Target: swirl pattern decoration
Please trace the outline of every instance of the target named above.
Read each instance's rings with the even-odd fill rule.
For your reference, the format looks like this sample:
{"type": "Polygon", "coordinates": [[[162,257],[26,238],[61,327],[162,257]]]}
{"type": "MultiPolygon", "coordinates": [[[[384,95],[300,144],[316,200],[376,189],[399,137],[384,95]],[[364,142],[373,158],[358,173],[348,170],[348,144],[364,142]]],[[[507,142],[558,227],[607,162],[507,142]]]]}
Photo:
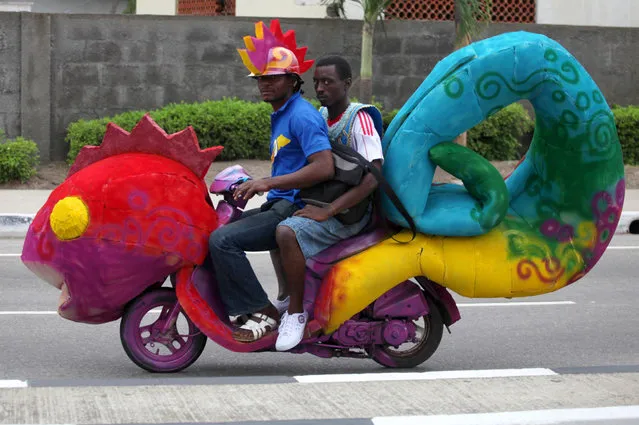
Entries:
{"type": "MultiPolygon", "coordinates": [[[[406,231],[336,265],[325,284],[321,302],[329,306],[324,325],[329,332],[387,290],[405,279],[422,275],[466,297],[525,297],[554,291],[578,280],[594,267],[610,242],[621,214],[625,189],[623,162],[614,117],[598,87],[580,63],[561,45],[545,36],[526,32],[513,32],[480,41],[455,52],[439,62],[396,115],[383,139],[385,157],[384,174],[415,222],[419,233],[410,243],[410,233],[406,231]],[[530,148],[514,172],[504,182],[492,165],[470,150],[451,143],[455,138],[506,106],[526,98],[534,107],[536,128],[530,148]],[[464,184],[432,185],[437,165],[459,178],[464,184]]],[[[383,203],[386,218],[407,229],[408,223],[385,195],[383,203]]]]}

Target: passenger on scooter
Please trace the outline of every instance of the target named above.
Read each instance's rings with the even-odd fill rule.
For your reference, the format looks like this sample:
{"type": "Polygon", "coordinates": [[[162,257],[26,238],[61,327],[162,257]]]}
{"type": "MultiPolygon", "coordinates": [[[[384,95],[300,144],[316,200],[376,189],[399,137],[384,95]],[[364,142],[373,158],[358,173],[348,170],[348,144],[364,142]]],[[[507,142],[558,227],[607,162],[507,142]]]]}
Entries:
{"type": "Polygon", "coordinates": [[[210,257],[219,287],[221,298],[230,316],[250,315],[245,323],[232,334],[235,339],[242,342],[252,342],[277,329],[280,314],[269,300],[245,255],[245,251],[266,251],[277,249],[275,233],[277,224],[304,206],[299,198],[299,189],[309,187],[332,178],[334,173],[334,164],[327,132],[327,125],[318,111],[308,102],[301,97],[302,74],[299,63],[293,52],[282,47],[273,47],[268,52],[269,57],[264,62],[266,68],[258,72],[252,67],[250,76],[256,79],[258,88],[263,100],[272,105],[270,147],[272,166],[271,177],[242,183],[233,194],[236,199],[249,199],[259,192],[268,192],[267,202],[257,209],[246,211],[239,220],[220,228],[212,233],[209,240],[210,257]]]}
{"type": "MultiPolygon", "coordinates": [[[[277,225],[276,237],[280,253],[280,259],[286,285],[290,293],[290,303],[281,320],[276,346],[277,351],[286,351],[296,346],[302,340],[308,314],[303,308],[305,269],[306,260],[342,240],[353,236],[361,232],[371,219],[372,204],[362,219],[354,224],[344,224],[334,217],[340,212],[356,205],[371,195],[377,188],[377,181],[373,175],[368,173],[357,187],[355,186],[324,208],[308,205],[277,225]]],[[[346,144],[380,169],[383,161],[383,153],[379,134],[382,130],[381,113],[373,106],[349,102],[349,92],[352,82],[352,72],[349,64],[342,56],[327,56],[317,61],[313,80],[317,97],[323,107],[321,111],[328,125],[331,142],[346,144]]]]}

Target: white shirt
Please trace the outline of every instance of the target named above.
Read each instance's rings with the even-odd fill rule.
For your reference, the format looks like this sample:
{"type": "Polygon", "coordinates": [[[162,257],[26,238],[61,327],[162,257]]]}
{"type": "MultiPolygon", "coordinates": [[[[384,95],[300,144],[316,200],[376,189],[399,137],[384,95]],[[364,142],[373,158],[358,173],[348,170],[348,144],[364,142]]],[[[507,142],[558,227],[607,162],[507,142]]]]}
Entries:
{"type": "Polygon", "coordinates": [[[366,111],[359,111],[354,121],[351,134],[352,140],[352,148],[369,161],[380,160],[383,162],[383,154],[380,136],[376,130],[371,117],[366,111]]]}

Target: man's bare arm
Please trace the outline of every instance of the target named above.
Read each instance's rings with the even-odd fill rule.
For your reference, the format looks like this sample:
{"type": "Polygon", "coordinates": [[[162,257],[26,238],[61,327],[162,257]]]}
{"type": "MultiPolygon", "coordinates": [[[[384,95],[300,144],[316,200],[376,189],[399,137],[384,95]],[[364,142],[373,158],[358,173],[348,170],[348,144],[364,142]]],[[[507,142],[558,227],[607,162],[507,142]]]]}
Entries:
{"type": "Polygon", "coordinates": [[[331,150],[324,150],[311,155],[308,158],[309,164],[294,173],[279,176],[268,179],[272,189],[282,189],[282,190],[307,188],[324,181],[331,180],[334,176],[334,162],[331,150]]]}
{"type": "Polygon", "coordinates": [[[331,150],[324,150],[311,155],[308,158],[309,164],[297,171],[286,175],[279,176],[247,181],[239,186],[234,193],[235,199],[249,199],[257,193],[263,192],[267,192],[272,189],[277,189],[286,190],[307,188],[324,181],[329,180],[334,177],[334,162],[331,150]]]}

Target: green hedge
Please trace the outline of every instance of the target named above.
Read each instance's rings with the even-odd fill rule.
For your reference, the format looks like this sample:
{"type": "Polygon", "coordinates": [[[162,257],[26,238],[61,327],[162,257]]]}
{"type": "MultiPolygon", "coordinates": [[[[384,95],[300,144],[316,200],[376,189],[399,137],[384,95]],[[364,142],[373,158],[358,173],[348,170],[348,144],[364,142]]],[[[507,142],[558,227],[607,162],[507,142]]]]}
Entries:
{"type": "Polygon", "coordinates": [[[501,110],[467,132],[467,143],[468,147],[491,161],[515,160],[520,158],[520,139],[526,134],[534,131],[534,122],[522,105],[518,103],[514,103],[501,110]]]}
{"type": "Polygon", "coordinates": [[[395,109],[389,112],[385,112],[382,114],[383,124],[384,131],[386,131],[388,128],[390,124],[395,117],[399,111],[398,109],[395,109]]]}
{"type": "MultiPolygon", "coordinates": [[[[190,125],[196,130],[201,148],[220,145],[225,147],[221,156],[221,160],[258,159],[268,159],[268,142],[270,135],[270,105],[262,102],[257,103],[234,99],[187,104],[171,104],[162,109],[150,112],[151,117],[169,133],[178,132],[190,125]]],[[[531,135],[535,124],[521,104],[515,103],[503,109],[468,131],[468,147],[492,161],[520,159],[522,151],[522,141],[531,135]]],[[[69,164],[73,162],[81,147],[87,145],[100,145],[108,122],[113,122],[128,131],[143,117],[144,111],[133,111],[106,118],[95,120],[80,120],[69,125],[66,140],[70,146],[68,157],[69,164]]],[[[639,164],[639,107],[630,106],[625,108],[613,107],[626,164],[639,164]]],[[[384,128],[388,126],[399,110],[383,111],[384,128]]],[[[312,104],[318,108],[319,103],[313,99],[312,104]]]]}
{"type": "Polygon", "coordinates": [[[625,164],[632,165],[639,165],[639,107],[635,106],[621,107],[613,106],[612,110],[615,117],[618,134],[621,144],[624,161],[625,164]]]}
{"type": "Polygon", "coordinates": [[[19,180],[25,182],[36,174],[36,167],[39,162],[39,151],[37,146],[33,141],[18,137],[12,140],[6,140],[3,130],[0,130],[0,183],[19,180]]]}
{"type": "MultiPolygon", "coordinates": [[[[171,104],[162,109],[149,112],[153,120],[169,134],[181,131],[190,125],[195,129],[201,148],[221,145],[225,147],[219,159],[226,160],[249,159],[267,159],[269,155],[269,147],[267,142],[270,138],[270,118],[271,106],[266,103],[256,103],[233,99],[187,104],[171,104]]],[[[133,111],[97,120],[81,120],[70,124],[67,130],[66,140],[69,145],[68,162],[73,163],[81,147],[88,145],[98,146],[102,141],[107,123],[112,122],[129,132],[144,115],[144,111],[133,111]]]]}

